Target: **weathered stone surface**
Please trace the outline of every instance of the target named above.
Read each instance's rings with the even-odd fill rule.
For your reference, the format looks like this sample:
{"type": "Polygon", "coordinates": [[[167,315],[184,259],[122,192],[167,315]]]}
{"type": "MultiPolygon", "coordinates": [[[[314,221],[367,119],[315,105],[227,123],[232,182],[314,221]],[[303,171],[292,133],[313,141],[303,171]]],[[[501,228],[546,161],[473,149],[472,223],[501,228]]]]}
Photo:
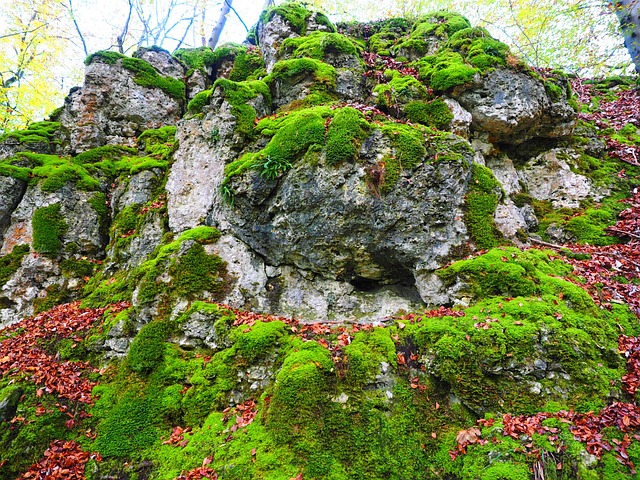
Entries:
{"type": "Polygon", "coordinates": [[[135,57],[144,60],[153,66],[161,75],[171,77],[182,81],[185,73],[184,68],[180,62],[173,58],[169,52],[163,49],[158,49],[158,47],[147,48],[141,47],[132,55],[135,57]]]}
{"type": "Polygon", "coordinates": [[[127,207],[136,204],[144,204],[152,200],[154,190],[158,185],[162,178],[163,174],[158,168],[153,170],[146,170],[136,174],[128,178],[119,178],[113,191],[111,204],[112,208],[112,216],[114,217],[118,212],[127,207]]]}
{"type": "Polygon", "coordinates": [[[95,192],[85,192],[77,190],[72,184],[69,183],[55,192],[42,192],[37,184],[28,188],[20,203],[11,216],[10,224],[6,231],[0,254],[6,254],[17,244],[32,242],[32,229],[31,220],[35,211],[40,208],[58,203],[61,205],[61,213],[67,225],[62,239],[63,249],[67,245],[73,243],[77,245],[78,254],[99,255],[103,250],[108,240],[101,229],[99,216],[89,201],[95,192]]]}
{"type": "Polygon", "coordinates": [[[4,232],[10,224],[11,215],[20,202],[27,188],[27,183],[23,181],[10,177],[6,177],[0,176],[0,242],[2,240],[4,232]]]}
{"type": "Polygon", "coordinates": [[[555,138],[569,135],[575,123],[576,112],[568,105],[566,97],[553,101],[546,91],[543,83],[526,74],[502,68],[481,76],[472,87],[453,96],[473,117],[472,130],[488,132],[494,142],[520,143],[534,137],[542,137],[555,138]]]}
{"type": "Polygon", "coordinates": [[[456,100],[449,98],[444,98],[443,100],[447,105],[453,116],[450,126],[451,131],[455,134],[465,138],[469,138],[472,119],[472,115],[461,106],[456,100]]]}
{"type": "MultiPolygon", "coordinates": [[[[267,181],[252,171],[233,185],[237,193],[233,214],[227,219],[233,232],[272,265],[289,264],[334,280],[349,281],[361,279],[393,283],[412,276],[414,268],[438,268],[454,248],[467,239],[461,211],[469,178],[472,159],[470,152],[464,162],[425,162],[412,172],[403,174],[393,189],[381,199],[372,194],[366,182],[366,165],[346,163],[332,168],[305,162],[297,163],[279,182],[267,181]]],[[[374,162],[384,146],[365,143],[367,151],[362,153],[374,162]]]]}
{"type": "Polygon", "coordinates": [[[498,205],[494,214],[494,221],[499,231],[507,238],[519,244],[522,242],[518,237],[519,232],[525,233],[528,230],[529,226],[521,211],[511,200],[507,199],[505,202],[498,205]]]}
{"type": "Polygon", "coordinates": [[[520,179],[529,194],[538,200],[550,200],[554,208],[578,208],[581,201],[590,198],[596,201],[601,199],[603,193],[598,191],[587,177],[572,172],[568,162],[573,162],[577,156],[576,152],[569,149],[553,149],[535,158],[526,164],[518,173],[520,179]]]}
{"type": "Polygon", "coordinates": [[[15,415],[22,396],[24,392],[20,386],[10,385],[0,391],[0,422],[9,422],[15,415]]]}
{"type": "Polygon", "coordinates": [[[258,40],[264,59],[267,72],[270,72],[277,61],[278,53],[283,41],[288,38],[300,37],[294,30],[291,24],[279,14],[275,14],[268,23],[259,22],[257,28],[257,34],[258,40]]]}
{"type": "Polygon", "coordinates": [[[209,77],[201,70],[197,69],[188,77],[186,81],[187,95],[187,100],[191,100],[199,93],[211,87],[211,81],[209,77]]]}
{"type": "MultiPolygon", "coordinates": [[[[206,114],[203,119],[189,119],[179,122],[176,137],[181,146],[174,156],[175,160],[168,178],[166,187],[169,224],[172,231],[179,232],[200,225],[213,209],[216,222],[223,222],[225,215],[217,212],[227,209],[220,195],[220,185],[222,181],[224,165],[236,158],[239,152],[244,146],[245,138],[235,131],[236,117],[231,113],[233,108],[226,100],[218,87],[213,93],[210,106],[205,107],[206,114]],[[212,140],[212,132],[216,132],[216,139],[212,140]]],[[[256,110],[258,116],[267,115],[267,108],[261,94],[250,102],[256,110]]]]}
{"type": "Polygon", "coordinates": [[[84,86],[72,91],[65,101],[64,109],[59,118],[63,131],[69,136],[69,152],[77,153],[106,144],[121,144],[133,146],[136,138],[143,130],[174,124],[182,116],[183,102],[171,96],[158,88],[143,87],[135,83],[133,73],[120,65],[121,59],[114,65],[107,64],[97,55],[86,69],[84,86]]]}

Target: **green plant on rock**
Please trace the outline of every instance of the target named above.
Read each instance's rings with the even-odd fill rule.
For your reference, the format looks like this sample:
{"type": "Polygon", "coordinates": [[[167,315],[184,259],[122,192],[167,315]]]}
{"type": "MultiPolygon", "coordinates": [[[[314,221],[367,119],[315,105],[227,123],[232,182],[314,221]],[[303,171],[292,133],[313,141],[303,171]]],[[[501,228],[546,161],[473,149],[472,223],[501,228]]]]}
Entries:
{"type": "Polygon", "coordinates": [[[445,40],[450,36],[461,30],[472,27],[469,22],[465,17],[455,13],[441,11],[427,14],[420,18],[414,25],[408,39],[398,44],[391,49],[392,53],[400,53],[409,51],[416,55],[424,55],[433,49],[433,43],[445,40]]]}
{"type": "Polygon", "coordinates": [[[385,76],[388,80],[388,83],[383,83],[376,86],[373,91],[376,96],[376,102],[379,107],[384,109],[397,116],[400,114],[401,106],[413,101],[420,100],[428,100],[430,95],[422,83],[410,75],[403,75],[397,71],[393,70],[385,70],[385,76]]]}
{"type": "Polygon", "coordinates": [[[436,99],[429,102],[414,101],[407,104],[404,109],[408,119],[412,122],[439,129],[444,130],[449,127],[454,116],[446,103],[441,99],[436,99]]]}
{"type": "Polygon", "coordinates": [[[24,244],[20,245],[16,245],[10,253],[0,257],[0,287],[4,285],[13,275],[19,268],[25,255],[29,253],[30,249],[29,245],[24,244]]]}
{"type": "Polygon", "coordinates": [[[503,238],[496,226],[493,217],[495,211],[502,193],[500,184],[495,178],[491,170],[474,162],[472,166],[472,177],[469,186],[469,190],[465,198],[466,203],[464,219],[470,234],[478,249],[485,249],[494,247],[503,242],[503,238]]]}
{"type": "Polygon", "coordinates": [[[302,157],[312,146],[317,145],[323,146],[325,141],[325,122],[332,112],[329,107],[317,107],[316,108],[306,109],[275,117],[268,117],[260,121],[256,127],[256,131],[272,138],[264,149],[255,153],[248,153],[225,166],[223,187],[227,185],[234,176],[241,175],[252,169],[264,170],[266,164],[269,170],[269,175],[278,175],[282,173],[298,159],[302,157]]]}
{"type": "Polygon", "coordinates": [[[351,55],[355,57],[358,55],[358,50],[355,44],[345,36],[338,33],[334,33],[315,31],[304,37],[291,37],[284,40],[280,49],[281,54],[289,55],[293,58],[302,58],[306,57],[322,61],[329,55],[336,54],[342,54],[351,55]]]}
{"type": "Polygon", "coordinates": [[[336,165],[344,161],[355,161],[358,157],[361,144],[366,137],[371,127],[364,117],[362,113],[355,109],[350,107],[346,107],[341,109],[336,110],[332,120],[327,131],[326,146],[326,161],[328,165],[336,165]]]}
{"type": "Polygon", "coordinates": [[[321,61],[310,58],[295,58],[297,59],[284,60],[275,64],[270,75],[263,80],[270,86],[277,81],[287,84],[297,83],[305,76],[310,76],[314,82],[311,88],[311,93],[303,104],[308,105],[321,103],[325,103],[333,99],[332,91],[335,91],[337,75],[335,68],[328,64],[321,61]]]}
{"type": "Polygon", "coordinates": [[[46,121],[31,123],[26,129],[17,131],[10,132],[0,135],[0,143],[8,141],[26,144],[44,143],[48,145],[54,142],[54,135],[60,126],[59,122],[46,121]]]}
{"type": "MultiPolygon", "coordinates": [[[[271,7],[264,11],[260,17],[260,21],[264,24],[268,23],[276,15],[280,16],[289,23],[297,34],[302,35],[306,34],[306,27],[307,19],[311,16],[313,12],[309,10],[299,3],[295,2],[287,2],[283,4],[271,7]]],[[[335,27],[323,13],[316,14],[316,22],[321,25],[327,27],[330,31],[335,32],[335,27]]]]}
{"type": "Polygon", "coordinates": [[[33,248],[36,252],[47,255],[56,255],[62,250],[62,239],[67,229],[67,225],[61,213],[61,205],[57,203],[49,206],[40,208],[35,210],[32,219],[33,241],[33,248]]]}
{"type": "Polygon", "coordinates": [[[236,118],[236,125],[235,130],[249,138],[252,136],[256,117],[256,111],[248,102],[261,94],[268,105],[271,101],[271,97],[270,92],[266,84],[261,80],[241,82],[236,82],[224,79],[217,79],[214,85],[214,90],[219,89],[222,94],[232,107],[231,112],[236,118]]]}

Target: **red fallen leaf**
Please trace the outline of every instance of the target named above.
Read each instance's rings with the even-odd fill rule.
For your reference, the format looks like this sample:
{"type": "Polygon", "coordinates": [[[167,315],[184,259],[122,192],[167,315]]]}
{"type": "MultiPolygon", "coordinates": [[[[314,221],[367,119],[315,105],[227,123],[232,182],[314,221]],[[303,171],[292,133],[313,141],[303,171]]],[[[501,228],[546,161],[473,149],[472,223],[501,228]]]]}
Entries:
{"type": "Polygon", "coordinates": [[[405,357],[403,353],[397,353],[397,360],[399,365],[406,365],[406,361],[405,357]]]}
{"type": "Polygon", "coordinates": [[[432,432],[431,435],[432,438],[435,439],[437,438],[437,436],[436,432],[432,432]]]}
{"type": "Polygon", "coordinates": [[[251,451],[251,455],[254,456],[256,455],[256,450],[257,452],[256,448],[253,448],[251,451]]]}

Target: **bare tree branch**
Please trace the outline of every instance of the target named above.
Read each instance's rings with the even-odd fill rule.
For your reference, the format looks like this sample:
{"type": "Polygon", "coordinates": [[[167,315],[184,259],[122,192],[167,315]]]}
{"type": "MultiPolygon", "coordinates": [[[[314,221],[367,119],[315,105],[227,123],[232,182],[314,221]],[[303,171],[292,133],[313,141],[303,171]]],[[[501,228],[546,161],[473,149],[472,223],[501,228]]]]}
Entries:
{"type": "Polygon", "coordinates": [[[242,24],[247,32],[249,31],[249,29],[243,20],[235,9],[235,8],[231,6],[231,1],[233,0],[225,0],[225,3],[228,4],[229,8],[233,11],[238,19],[242,24]]]}
{"type": "Polygon", "coordinates": [[[127,18],[122,32],[117,38],[117,44],[119,53],[124,54],[124,48],[123,50],[124,41],[128,32],[129,25],[132,13],[133,8],[133,4],[132,0],[128,0],[129,6],[129,10],[127,18]]]}
{"type": "Polygon", "coordinates": [[[227,17],[230,11],[231,7],[232,0],[225,0],[222,7],[220,16],[216,24],[213,29],[210,37],[208,41],[208,46],[213,50],[217,44],[226,23],[227,17]]]}
{"type": "Polygon", "coordinates": [[[88,51],[84,37],[76,20],[72,4],[72,0],[68,0],[68,5],[64,3],[61,3],[62,6],[68,10],[71,19],[75,27],[77,33],[82,43],[83,49],[85,56],[88,56],[88,51]]]}

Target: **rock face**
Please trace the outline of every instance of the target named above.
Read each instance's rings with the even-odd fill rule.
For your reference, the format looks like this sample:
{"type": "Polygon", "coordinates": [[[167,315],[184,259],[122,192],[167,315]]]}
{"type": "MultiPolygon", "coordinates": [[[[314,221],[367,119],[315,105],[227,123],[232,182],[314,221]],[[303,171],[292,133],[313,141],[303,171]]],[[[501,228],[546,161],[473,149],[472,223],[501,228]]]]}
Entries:
{"type": "MultiPolygon", "coordinates": [[[[438,70],[405,70],[377,75],[367,72],[362,51],[370,30],[359,44],[337,32],[324,16],[301,9],[293,16],[286,8],[274,8],[257,26],[256,37],[269,77],[261,70],[243,72],[243,53],[226,58],[225,68],[211,69],[212,59],[199,60],[186,50],[181,58],[194,67],[186,81],[184,65],[159,48],[141,49],[131,59],[106,51],[93,55],[87,67],[84,87],[72,90],[59,117],[60,125],[54,141],[34,151],[78,154],[93,148],[112,145],[136,146],[136,138],[145,129],[176,125],[176,147],[166,151],[166,137],[144,152],[150,166],[103,171],[98,182],[108,204],[102,219],[91,205],[95,193],[78,191],[71,182],[54,192],[44,192],[35,185],[13,177],[0,185],[0,233],[3,237],[2,254],[8,254],[16,244],[33,244],[32,219],[38,209],[58,205],[65,224],[60,234],[60,257],[36,262],[29,256],[20,275],[52,275],[47,287],[69,288],[58,267],[64,258],[106,258],[104,274],[141,269],[171,239],[200,226],[214,226],[223,233],[211,252],[226,262],[229,285],[222,300],[234,306],[316,320],[329,318],[379,321],[395,313],[445,301],[434,286],[432,272],[478,244],[468,196],[485,195],[496,205],[476,221],[490,225],[495,234],[519,243],[539,225],[531,204],[516,199],[525,193],[535,200],[551,201],[554,207],[573,207],[596,192],[588,179],[569,170],[564,149],[550,149],[516,165],[498,148],[543,138],[552,142],[570,133],[576,114],[568,104],[563,79],[543,80],[530,72],[507,67],[503,57],[494,57],[500,68],[476,69],[457,84],[438,70]],[[286,119],[307,108],[314,121],[286,127],[286,119]],[[442,101],[433,103],[428,79],[438,75],[442,101]],[[474,164],[486,165],[489,177],[483,185],[474,164]],[[398,124],[412,107],[416,125],[398,124]],[[231,74],[258,79],[245,82],[231,81],[231,74]],[[182,118],[187,94],[192,101],[187,115],[182,118]],[[544,173],[552,168],[563,174],[551,178],[544,173]],[[366,106],[373,101],[387,112],[366,106]],[[349,103],[325,107],[338,99],[349,103]],[[433,131],[434,124],[452,133],[433,131]],[[267,167],[282,162],[268,175],[267,167]],[[391,88],[375,90],[381,82],[391,88]]],[[[450,59],[462,58],[463,50],[456,50],[454,32],[469,32],[467,20],[439,13],[421,21],[412,34],[406,25],[380,36],[394,55],[428,59],[443,53],[450,59]]],[[[6,297],[15,305],[6,316],[30,313],[34,297],[12,276],[6,297]]],[[[10,162],[21,140],[12,137],[0,144],[10,162]]],[[[141,318],[152,319],[159,309],[147,308],[141,318]]],[[[126,348],[116,335],[113,351],[126,348]]],[[[171,278],[158,274],[158,285],[171,278]]],[[[188,302],[174,304],[175,314],[188,302]]],[[[81,168],[95,173],[90,163],[81,168]]]]}
{"type": "Polygon", "coordinates": [[[472,116],[472,129],[487,132],[494,142],[521,143],[533,137],[561,137],[569,135],[575,123],[575,111],[562,99],[554,101],[542,82],[525,74],[505,69],[497,69],[481,78],[475,86],[454,97],[472,116]]]}
{"type": "MultiPolygon", "coordinates": [[[[101,55],[95,55],[86,70],[84,86],[72,91],[65,101],[65,106],[59,118],[63,131],[69,136],[69,152],[78,153],[107,144],[133,145],[135,139],[142,131],[167,125],[174,125],[181,116],[184,107],[183,100],[167,93],[158,87],[138,85],[134,72],[122,66],[122,60],[105,60],[101,55]]],[[[160,74],[177,75],[177,69],[182,67],[165,52],[144,52],[143,57],[149,57],[161,69],[160,74]]]]}

